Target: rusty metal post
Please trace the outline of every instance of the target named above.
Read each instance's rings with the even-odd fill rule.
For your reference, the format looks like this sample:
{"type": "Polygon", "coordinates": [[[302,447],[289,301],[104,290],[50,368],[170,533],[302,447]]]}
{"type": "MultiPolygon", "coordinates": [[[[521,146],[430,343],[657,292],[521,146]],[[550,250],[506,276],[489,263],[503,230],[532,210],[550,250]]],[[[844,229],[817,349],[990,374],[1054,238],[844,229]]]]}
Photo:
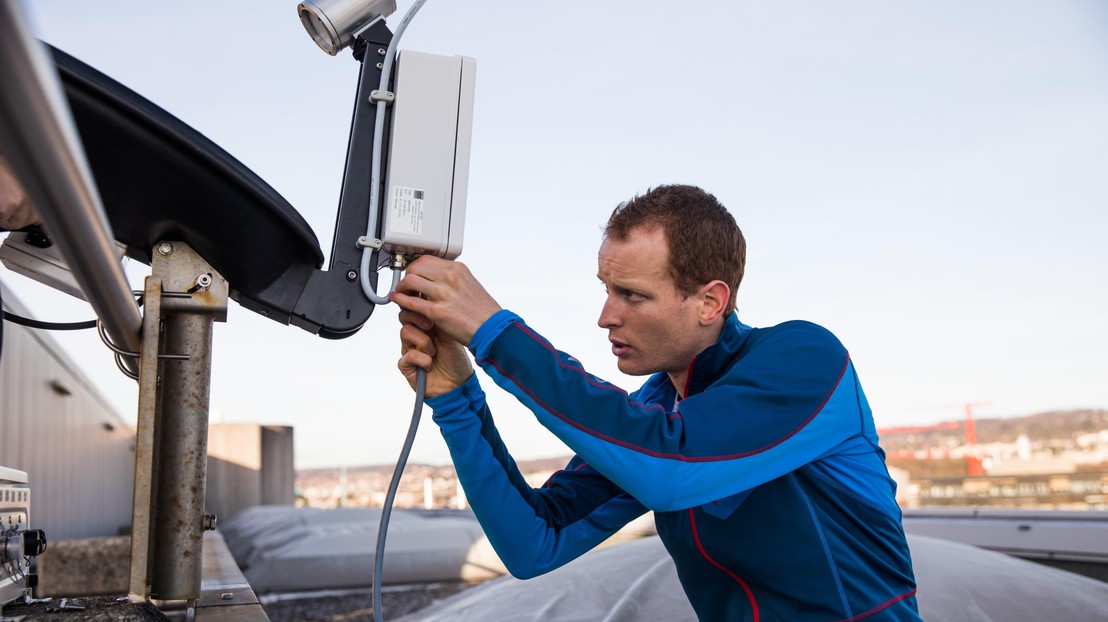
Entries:
{"type": "Polygon", "coordinates": [[[163,386],[162,407],[159,418],[160,438],[152,585],[152,596],[160,600],[188,600],[198,598],[200,593],[202,547],[206,468],[212,321],[209,317],[191,314],[174,314],[165,318],[165,346],[167,352],[186,353],[191,357],[186,361],[167,361],[163,363],[163,386]]]}
{"type": "Polygon", "coordinates": [[[213,322],[227,320],[228,282],[183,242],[162,241],[153,248],[152,275],[146,286],[161,282],[161,294],[147,293],[147,300],[158,299],[158,305],[146,309],[148,315],[158,314],[157,329],[152,319],[144,322],[142,371],[148,370],[149,339],[157,341],[157,373],[153,383],[140,374],[140,426],[147,408],[154,407],[153,432],[140,433],[140,444],[149,442],[154,459],[137,465],[134,521],[135,537],[132,541],[131,598],[147,593],[145,586],[149,584],[148,596],[169,607],[193,607],[201,595],[201,570],[203,531],[212,521],[204,515],[212,334],[213,322]],[[139,495],[139,482],[150,503],[142,506],[139,495]]]}

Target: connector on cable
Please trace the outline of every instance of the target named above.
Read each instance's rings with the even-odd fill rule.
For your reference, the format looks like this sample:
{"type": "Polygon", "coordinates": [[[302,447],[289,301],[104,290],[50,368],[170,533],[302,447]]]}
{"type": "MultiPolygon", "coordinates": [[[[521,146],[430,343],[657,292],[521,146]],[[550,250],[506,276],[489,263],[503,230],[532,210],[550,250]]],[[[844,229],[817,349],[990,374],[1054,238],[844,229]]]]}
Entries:
{"type": "Polygon", "coordinates": [[[408,257],[404,252],[394,252],[392,255],[392,260],[390,264],[390,268],[395,271],[401,271],[405,270],[409,262],[408,257]]]}

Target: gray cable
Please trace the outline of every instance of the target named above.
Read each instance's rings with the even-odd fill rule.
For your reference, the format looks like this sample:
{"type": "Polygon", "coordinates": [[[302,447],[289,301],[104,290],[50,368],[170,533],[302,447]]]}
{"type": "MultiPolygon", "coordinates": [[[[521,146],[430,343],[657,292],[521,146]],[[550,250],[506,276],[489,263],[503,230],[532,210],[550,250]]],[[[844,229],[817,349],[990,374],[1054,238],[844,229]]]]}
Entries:
{"type": "Polygon", "coordinates": [[[388,526],[394,500],[409,454],[414,442],[425,399],[426,387],[426,373],[422,368],[417,368],[416,399],[411,421],[403,447],[389,484],[380,519],[375,552],[374,571],[372,579],[373,585],[373,610],[375,622],[383,622],[381,592],[384,552],[388,526]]]}
{"type": "MultiPolygon", "coordinates": [[[[385,115],[387,104],[384,100],[376,102],[376,112],[372,154],[370,194],[370,206],[367,227],[366,238],[375,239],[379,209],[381,179],[381,157],[385,115]]],[[[379,89],[387,90],[399,41],[409,23],[427,0],[416,0],[399,25],[388,47],[382,63],[382,73],[379,89]]],[[[360,263],[360,284],[367,299],[377,305],[388,304],[388,296],[378,296],[369,280],[371,255],[374,249],[370,247],[363,247],[360,263]]],[[[399,270],[395,270],[391,292],[395,287],[399,270]]]]}

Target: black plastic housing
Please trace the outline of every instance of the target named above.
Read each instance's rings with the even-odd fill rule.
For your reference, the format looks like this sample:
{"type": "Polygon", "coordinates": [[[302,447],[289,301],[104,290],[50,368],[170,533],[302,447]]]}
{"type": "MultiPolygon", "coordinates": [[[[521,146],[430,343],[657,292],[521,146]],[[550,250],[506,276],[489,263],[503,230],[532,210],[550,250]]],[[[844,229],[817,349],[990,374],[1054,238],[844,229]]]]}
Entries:
{"type": "MultiPolygon", "coordinates": [[[[381,21],[364,33],[355,48],[355,57],[361,64],[329,268],[323,271],[319,240],[298,211],[250,169],[190,126],[116,81],[56,48],[52,53],[115,239],[127,246],[127,255],[149,265],[154,244],[163,240],[183,240],[228,280],[232,298],[244,307],[286,325],[291,324],[326,338],[342,338],[356,333],[372,313],[374,305],[365,298],[357,278],[361,251],[354,242],[365,234],[369,208],[370,174],[375,108],[369,100],[369,92],[380,87],[379,50],[386,49],[393,35],[381,21]]],[[[369,277],[372,284],[378,283],[375,270],[369,277]]]]}

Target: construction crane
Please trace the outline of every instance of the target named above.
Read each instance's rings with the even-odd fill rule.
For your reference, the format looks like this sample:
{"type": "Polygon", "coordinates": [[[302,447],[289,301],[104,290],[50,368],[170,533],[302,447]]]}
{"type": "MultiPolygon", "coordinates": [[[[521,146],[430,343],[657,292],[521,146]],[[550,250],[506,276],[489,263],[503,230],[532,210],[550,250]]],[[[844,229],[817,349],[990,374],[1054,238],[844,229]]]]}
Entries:
{"type": "Polygon", "coordinates": [[[967,449],[966,458],[967,475],[971,477],[980,477],[985,475],[985,470],[983,466],[979,450],[977,446],[976,427],[973,415],[974,408],[979,407],[988,407],[993,405],[991,401],[977,402],[966,403],[963,405],[965,416],[964,432],[966,449],[967,449]]]}
{"type": "MultiPolygon", "coordinates": [[[[945,409],[962,408],[966,419],[962,424],[964,435],[966,470],[967,476],[974,477],[984,476],[985,472],[980,451],[977,445],[976,425],[974,418],[974,408],[991,407],[993,401],[979,401],[939,407],[945,409]]],[[[953,431],[959,428],[960,424],[956,421],[946,421],[937,424],[917,426],[904,426],[881,428],[877,430],[881,437],[904,434],[917,434],[931,432],[953,431]]]]}

